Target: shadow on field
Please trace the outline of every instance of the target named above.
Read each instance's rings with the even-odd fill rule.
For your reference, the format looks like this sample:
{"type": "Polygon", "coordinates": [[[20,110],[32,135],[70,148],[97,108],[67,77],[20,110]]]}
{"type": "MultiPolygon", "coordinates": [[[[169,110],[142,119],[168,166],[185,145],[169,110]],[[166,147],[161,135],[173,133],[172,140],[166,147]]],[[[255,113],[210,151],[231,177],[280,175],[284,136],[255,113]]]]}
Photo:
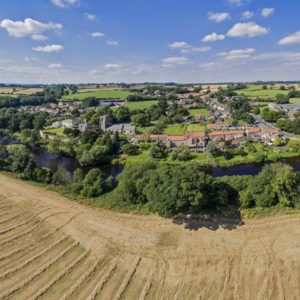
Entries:
{"type": "Polygon", "coordinates": [[[183,225],[184,223],[184,228],[188,230],[195,230],[195,231],[201,228],[206,228],[210,230],[214,230],[214,231],[220,228],[222,228],[226,230],[232,230],[244,225],[244,223],[241,219],[240,213],[236,213],[239,215],[237,217],[235,214],[234,218],[214,217],[202,215],[180,215],[176,217],[173,218],[173,223],[177,225],[183,225]]]}

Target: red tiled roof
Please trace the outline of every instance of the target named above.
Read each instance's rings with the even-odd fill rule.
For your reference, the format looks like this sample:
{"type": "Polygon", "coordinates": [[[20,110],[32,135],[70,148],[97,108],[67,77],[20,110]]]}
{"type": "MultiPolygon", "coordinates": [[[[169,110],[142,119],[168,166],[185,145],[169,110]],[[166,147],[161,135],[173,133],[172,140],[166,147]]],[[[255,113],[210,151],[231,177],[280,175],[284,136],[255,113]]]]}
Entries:
{"type": "Polygon", "coordinates": [[[185,140],[185,136],[169,136],[168,135],[167,140],[172,141],[184,141],[185,140]]]}
{"type": "Polygon", "coordinates": [[[248,133],[256,133],[260,132],[260,129],[258,128],[250,128],[249,130],[248,128],[248,133]]]}
{"type": "Polygon", "coordinates": [[[261,131],[261,135],[265,134],[266,133],[270,133],[273,134],[271,133],[278,134],[279,130],[277,129],[271,129],[269,130],[263,130],[261,131]]]}
{"type": "Polygon", "coordinates": [[[185,135],[187,138],[200,137],[205,137],[205,133],[204,131],[202,132],[186,132],[185,135]]]}
{"type": "Polygon", "coordinates": [[[215,128],[215,124],[207,124],[207,127],[210,129],[214,129],[215,128]]]}
{"type": "Polygon", "coordinates": [[[218,132],[209,133],[210,136],[227,135],[240,134],[242,134],[245,132],[243,130],[239,130],[234,131],[230,131],[218,132]]]}

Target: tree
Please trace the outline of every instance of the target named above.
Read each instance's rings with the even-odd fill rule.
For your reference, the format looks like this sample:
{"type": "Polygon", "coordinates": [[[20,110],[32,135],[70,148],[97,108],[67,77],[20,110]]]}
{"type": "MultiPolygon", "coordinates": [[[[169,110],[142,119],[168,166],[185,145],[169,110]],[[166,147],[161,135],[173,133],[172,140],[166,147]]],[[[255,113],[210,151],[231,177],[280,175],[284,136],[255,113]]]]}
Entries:
{"type": "Polygon", "coordinates": [[[142,114],[137,114],[132,116],[131,119],[132,123],[137,126],[140,127],[144,127],[148,126],[150,122],[149,123],[149,119],[148,115],[141,113],[142,114]]]}
{"type": "Polygon", "coordinates": [[[207,145],[207,149],[210,154],[213,154],[217,149],[217,148],[213,141],[209,141],[207,145]]]}
{"type": "Polygon", "coordinates": [[[280,140],[279,136],[276,136],[273,142],[273,143],[275,146],[279,146],[280,144],[280,140]]]}
{"type": "Polygon", "coordinates": [[[149,156],[152,158],[155,158],[155,156],[157,152],[155,146],[153,145],[150,150],[149,152],[149,156]]]}
{"type": "Polygon", "coordinates": [[[52,179],[52,183],[55,185],[65,185],[71,182],[71,175],[65,168],[59,167],[55,173],[53,175],[52,179]]]}
{"type": "Polygon", "coordinates": [[[276,97],[276,103],[279,104],[289,104],[289,97],[287,95],[281,94],[277,94],[276,97]]]}
{"type": "Polygon", "coordinates": [[[28,164],[30,158],[30,154],[28,149],[23,145],[11,145],[8,150],[10,163],[10,167],[12,172],[16,172],[20,173],[23,172],[28,164]]]}
{"type": "Polygon", "coordinates": [[[83,188],[80,195],[91,198],[93,197],[97,197],[103,194],[104,193],[105,183],[105,174],[99,169],[91,169],[85,177],[83,181],[83,188]]]}
{"type": "Polygon", "coordinates": [[[254,110],[254,114],[257,115],[261,114],[260,113],[260,111],[259,107],[256,107],[254,110]]]}
{"type": "Polygon", "coordinates": [[[122,146],[122,151],[124,154],[131,155],[135,155],[139,154],[139,146],[137,145],[130,144],[126,144],[122,146]]]}

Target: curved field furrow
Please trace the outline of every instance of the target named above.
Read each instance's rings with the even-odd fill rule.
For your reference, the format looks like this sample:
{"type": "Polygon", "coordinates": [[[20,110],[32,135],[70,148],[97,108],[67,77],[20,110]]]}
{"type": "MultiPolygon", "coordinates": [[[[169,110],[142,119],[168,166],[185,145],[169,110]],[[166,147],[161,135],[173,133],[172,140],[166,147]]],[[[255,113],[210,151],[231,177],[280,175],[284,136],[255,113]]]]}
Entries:
{"type": "Polygon", "coordinates": [[[46,208],[42,210],[37,213],[27,220],[12,226],[8,228],[4,229],[0,231],[0,235],[4,234],[17,228],[27,224],[28,223],[35,219],[39,214],[44,212],[52,208],[46,208]]]}
{"type": "Polygon", "coordinates": [[[114,298],[115,300],[119,300],[121,298],[125,291],[136,270],[141,260],[141,258],[139,257],[137,257],[132,264],[132,265],[130,268],[117,292],[117,293],[114,298]]]}
{"type": "Polygon", "coordinates": [[[21,247],[11,251],[7,253],[0,256],[0,261],[1,261],[10,257],[28,248],[31,245],[25,245],[21,246],[21,247]]]}
{"type": "Polygon", "coordinates": [[[102,259],[100,259],[96,261],[85,274],[82,275],[72,287],[68,289],[67,293],[64,294],[61,298],[61,300],[66,300],[72,296],[80,287],[87,279],[88,278],[96,271],[97,267],[102,259]]]}
{"type": "Polygon", "coordinates": [[[25,261],[21,264],[13,268],[8,270],[0,275],[0,280],[16,272],[22,268],[26,266],[35,260],[39,258],[52,249],[64,241],[69,237],[65,236],[63,237],[57,241],[41,251],[32,257],[25,261]]]}
{"type": "Polygon", "coordinates": [[[76,242],[59,254],[59,255],[43,266],[31,275],[24,280],[15,285],[11,288],[9,289],[1,295],[0,294],[0,299],[4,299],[8,297],[26,286],[36,278],[39,276],[49,268],[56,263],[71,251],[80,244],[78,243],[80,242],[76,242]]]}
{"type": "Polygon", "coordinates": [[[55,276],[55,278],[51,280],[48,284],[41,289],[33,296],[28,299],[32,300],[36,300],[46,293],[46,292],[60,280],[65,276],[74,268],[80,263],[88,256],[89,252],[86,252],[84,253],[76,259],[68,266],[55,276]]]}
{"type": "Polygon", "coordinates": [[[104,299],[132,300],[207,299],[242,300],[250,299],[279,300],[283,299],[290,300],[300,299],[300,217],[298,213],[255,220],[243,220],[244,224],[235,225],[237,220],[218,219],[207,216],[187,217],[181,225],[175,224],[176,220],[163,219],[153,215],[143,216],[123,214],[87,208],[56,194],[0,174],[0,206],[5,208],[0,213],[0,299],[18,300],[39,299],[87,300],[104,299]],[[49,211],[33,216],[37,211],[48,207],[49,211]],[[69,238],[54,246],[59,240],[63,240],[65,236],[69,238]],[[186,230],[190,224],[193,229],[186,230]]]}
{"type": "MultiPolygon", "coordinates": [[[[40,227],[41,222],[42,223],[49,218],[53,217],[59,214],[63,214],[60,212],[56,212],[58,213],[54,213],[36,221],[34,226],[26,230],[21,232],[21,233],[7,238],[1,241],[0,242],[0,247],[8,243],[12,242],[25,236],[31,233],[40,227]]],[[[49,235],[53,233],[48,234],[48,233],[44,236],[49,235]]]]}
{"type": "Polygon", "coordinates": [[[98,295],[102,289],[103,287],[111,277],[113,273],[116,269],[117,268],[117,264],[116,263],[112,263],[95,287],[87,298],[86,300],[95,300],[98,295]]]}

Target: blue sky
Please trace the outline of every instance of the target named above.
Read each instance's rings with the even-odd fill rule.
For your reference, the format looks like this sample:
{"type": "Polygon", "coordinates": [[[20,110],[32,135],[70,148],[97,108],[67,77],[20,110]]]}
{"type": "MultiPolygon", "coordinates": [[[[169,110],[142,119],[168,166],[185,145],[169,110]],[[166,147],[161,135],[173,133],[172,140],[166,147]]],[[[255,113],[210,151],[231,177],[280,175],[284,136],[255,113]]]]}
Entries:
{"type": "Polygon", "coordinates": [[[300,80],[300,25],[299,21],[300,2],[289,0],[186,0],[113,0],[107,1],[93,0],[0,0],[0,82],[35,83],[129,82],[217,82],[270,80],[300,80]]]}

